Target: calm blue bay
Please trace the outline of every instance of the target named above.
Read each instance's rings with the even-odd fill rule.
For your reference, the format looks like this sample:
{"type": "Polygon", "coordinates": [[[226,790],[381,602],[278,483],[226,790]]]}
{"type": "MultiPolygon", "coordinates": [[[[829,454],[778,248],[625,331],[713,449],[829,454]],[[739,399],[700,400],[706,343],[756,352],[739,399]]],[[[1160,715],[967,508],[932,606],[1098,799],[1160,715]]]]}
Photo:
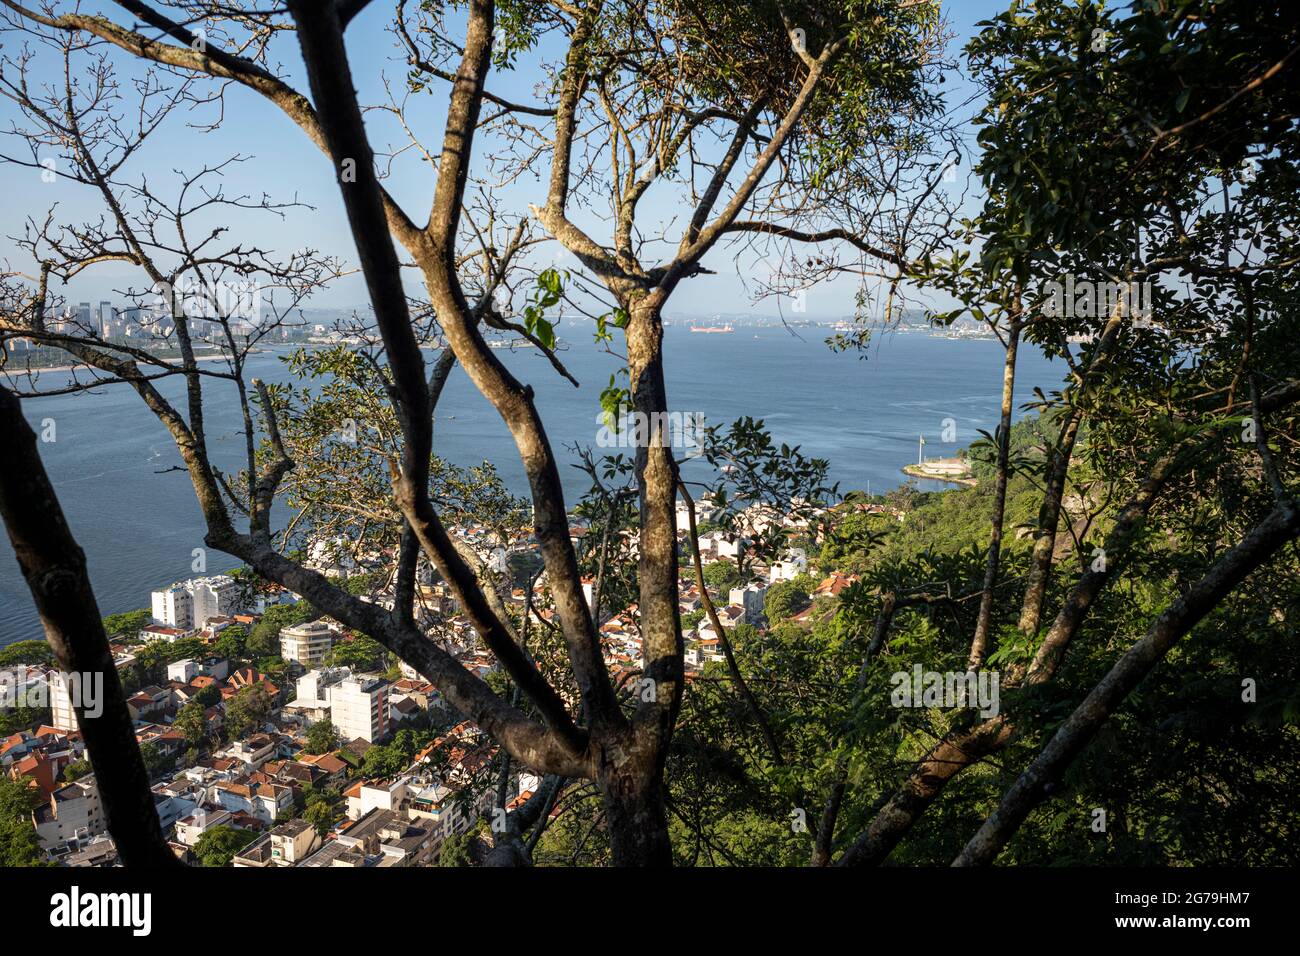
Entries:
{"type": "MultiPolygon", "coordinates": [[[[671,410],[703,413],[709,424],[724,424],[746,415],[763,419],[777,441],[800,446],[805,454],[831,460],[831,477],[844,489],[887,491],[907,480],[899,468],[916,460],[918,434],[926,435],[926,456],[946,455],[978,438],[977,429],[993,430],[999,405],[1002,351],[997,341],[935,337],[920,331],[883,334],[873,339],[865,358],[833,353],[823,343],[829,329],[737,329],[734,334],[695,334],[677,326],[666,331],[665,352],[671,410]],[[939,441],[946,417],[957,421],[956,442],[939,441]]],[[[202,545],[202,521],[186,474],[170,470],[180,459],[167,434],[130,389],[117,384],[93,392],[25,401],[25,412],[37,431],[45,418],[56,420],[57,441],[39,446],[70,523],[86,554],[102,614],[148,606],[151,589],[191,575],[191,550],[202,545]]],[[[532,384],[556,452],[567,461],[571,445],[595,446],[600,392],[620,362],[590,345],[583,328],[565,326],[559,332],[570,344],[562,359],[583,387],[573,388],[534,350],[497,352],[520,378],[532,384]]],[[[527,489],[507,428],[458,368],[438,405],[434,450],[461,466],[491,460],[516,494],[527,489]]],[[[7,539],[0,541],[0,644],[41,637],[39,622],[7,539]]],[[[239,468],[242,442],[233,390],[224,397],[216,386],[208,405],[210,443],[218,465],[239,468]]],[[[1018,374],[1017,405],[1031,398],[1033,388],[1058,389],[1066,367],[1023,349],[1018,374]]],[[[250,359],[249,373],[275,382],[288,377],[277,350],[250,359]]],[[[586,486],[582,473],[567,467],[566,492],[571,504],[586,486]]],[[[53,388],[67,381],[68,373],[45,373],[40,385],[53,388]]],[[[209,574],[234,566],[233,561],[211,554],[209,574]]],[[[178,398],[182,383],[176,378],[160,385],[169,398],[178,398]]],[[[943,486],[923,481],[929,491],[943,486]]]]}

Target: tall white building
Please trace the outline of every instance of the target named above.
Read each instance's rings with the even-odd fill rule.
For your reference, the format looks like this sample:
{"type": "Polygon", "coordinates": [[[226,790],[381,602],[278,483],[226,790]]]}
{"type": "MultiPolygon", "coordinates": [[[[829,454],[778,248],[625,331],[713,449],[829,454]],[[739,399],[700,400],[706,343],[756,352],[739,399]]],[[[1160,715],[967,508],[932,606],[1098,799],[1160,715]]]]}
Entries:
{"type": "Polygon", "coordinates": [[[359,738],[372,742],[383,737],[387,729],[387,682],[381,678],[355,676],[329,687],[331,721],[343,741],[348,741],[359,738]]]}
{"type": "Polygon", "coordinates": [[[167,588],[152,592],[152,615],[154,620],[166,626],[186,629],[202,627],[212,618],[227,616],[240,611],[240,590],[236,581],[228,575],[218,575],[176,583],[167,588]]]}
{"type": "Polygon", "coordinates": [[[322,663],[332,648],[335,633],[322,621],[317,621],[285,627],[280,632],[281,657],[286,661],[297,662],[310,670],[322,663]]]}
{"type": "Polygon", "coordinates": [[[72,699],[72,683],[58,671],[50,671],[48,678],[49,684],[52,726],[66,732],[77,732],[79,728],[72,699]]]}
{"type": "Polygon", "coordinates": [[[114,317],[114,310],[110,301],[101,301],[99,304],[99,317],[100,335],[104,338],[108,338],[112,332],[112,324],[114,317]]]}
{"type": "MultiPolygon", "coordinates": [[[[73,732],[80,731],[74,706],[74,696],[95,715],[104,707],[103,692],[104,677],[94,673],[66,674],[58,670],[50,670],[46,676],[53,726],[62,731],[73,732]]],[[[120,678],[123,671],[136,661],[135,654],[123,653],[115,656],[114,663],[120,678]]]]}
{"type": "Polygon", "coordinates": [[[228,616],[240,610],[240,588],[236,581],[228,575],[217,575],[187,582],[193,601],[193,613],[196,626],[201,627],[213,618],[228,616]]]}
{"type": "Polygon", "coordinates": [[[174,584],[170,587],[152,592],[152,616],[155,621],[166,626],[180,628],[188,630],[194,626],[193,613],[193,598],[183,584],[174,584]]]}
{"type": "MultiPolygon", "coordinates": [[[[66,672],[55,669],[49,671],[46,677],[51,711],[51,722],[54,727],[64,732],[75,732],[79,730],[75,707],[78,703],[87,713],[89,718],[94,719],[102,714],[105,704],[104,693],[105,675],[100,672],[66,672]]],[[[135,660],[134,656],[127,656],[114,662],[120,675],[123,668],[135,660]]]]}

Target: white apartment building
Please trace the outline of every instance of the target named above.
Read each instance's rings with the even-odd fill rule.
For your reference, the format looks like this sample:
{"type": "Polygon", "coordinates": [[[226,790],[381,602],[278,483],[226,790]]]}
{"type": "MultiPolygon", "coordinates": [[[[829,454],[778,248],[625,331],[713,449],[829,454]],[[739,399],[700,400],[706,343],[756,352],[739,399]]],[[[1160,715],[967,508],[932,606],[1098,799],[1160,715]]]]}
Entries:
{"type": "Polygon", "coordinates": [[[745,609],[745,623],[756,624],[764,615],[766,591],[767,585],[760,582],[753,582],[742,588],[734,588],[730,590],[728,604],[737,605],[745,609]]]}
{"type": "MultiPolygon", "coordinates": [[[[46,678],[51,715],[51,724],[57,729],[67,732],[78,732],[79,728],[73,702],[75,696],[93,711],[102,706],[103,679],[96,680],[95,674],[65,675],[56,669],[48,672],[46,678]]],[[[124,653],[115,656],[114,662],[120,676],[123,669],[129,667],[136,659],[134,654],[124,653]]]]}
{"type": "Polygon", "coordinates": [[[745,546],[745,539],[720,530],[715,530],[699,536],[698,540],[701,557],[707,563],[718,560],[726,559],[736,561],[739,555],[745,546]]]}
{"type": "Polygon", "coordinates": [[[296,681],[296,695],[294,701],[284,706],[284,712],[300,714],[306,721],[314,723],[324,719],[329,719],[331,715],[330,688],[351,676],[351,670],[346,667],[311,669],[296,681]]]}
{"type": "Polygon", "coordinates": [[[346,802],[346,815],[349,820],[359,820],[374,809],[405,812],[411,800],[409,787],[413,778],[405,774],[394,780],[361,782],[356,783],[345,792],[346,802]]]}
{"type": "Polygon", "coordinates": [[[375,677],[354,676],[330,687],[330,714],[332,723],[342,739],[348,741],[359,738],[372,742],[383,737],[387,729],[387,682],[381,678],[375,677]]]}
{"type": "Polygon", "coordinates": [[[334,632],[321,620],[315,621],[283,628],[280,632],[281,656],[285,661],[296,662],[309,669],[321,664],[331,651],[334,639],[334,632]]]}
{"type": "Polygon", "coordinates": [[[228,616],[240,610],[240,589],[236,581],[228,575],[218,575],[175,583],[167,588],[152,592],[152,613],[154,620],[166,626],[186,629],[202,627],[211,619],[228,616]]]}
{"type": "Polygon", "coordinates": [[[47,678],[52,725],[59,730],[67,732],[80,731],[73,702],[80,703],[94,716],[101,712],[103,705],[103,676],[92,673],[67,673],[57,669],[49,671],[47,678]]]}
{"type": "Polygon", "coordinates": [[[468,807],[462,806],[462,802],[456,799],[458,791],[450,788],[436,780],[411,781],[408,787],[408,817],[431,828],[434,842],[432,853],[435,861],[440,854],[442,843],[451,836],[470,830],[479,816],[490,814],[495,800],[494,788],[485,788],[476,800],[468,807]]]}
{"type": "Polygon", "coordinates": [[[198,666],[195,660],[186,658],[168,664],[166,673],[168,681],[175,681],[185,685],[199,673],[198,666]]]}
{"type": "Polygon", "coordinates": [[[341,536],[328,539],[318,539],[309,544],[307,566],[317,570],[331,577],[345,576],[359,567],[352,553],[353,544],[341,536]]]}
{"type": "Polygon", "coordinates": [[[105,831],[106,825],[96,784],[92,774],[52,792],[47,805],[39,806],[33,813],[36,832],[43,847],[49,851],[72,840],[86,840],[105,831]]]}
{"type": "Polygon", "coordinates": [[[251,772],[259,769],[276,755],[277,749],[276,740],[266,733],[257,733],[245,739],[233,742],[223,749],[215,752],[214,756],[241,761],[246,772],[251,772]]]}
{"type": "MultiPolygon", "coordinates": [[[[695,503],[695,516],[698,524],[710,520],[718,510],[708,498],[703,498],[695,503]]],[[[680,531],[689,528],[689,515],[690,509],[684,500],[679,499],[676,503],[676,526],[680,531]]]]}
{"type": "Polygon", "coordinates": [[[67,732],[78,732],[79,728],[71,695],[72,683],[56,671],[51,671],[48,678],[49,684],[52,725],[59,730],[67,732]]]}
{"type": "Polygon", "coordinates": [[[194,586],[194,601],[196,624],[201,626],[213,618],[231,616],[241,610],[241,588],[234,579],[226,575],[218,575],[191,582],[194,586]]]}
{"type": "Polygon", "coordinates": [[[349,667],[337,667],[310,670],[296,681],[297,700],[311,700],[325,702],[328,707],[328,688],[352,676],[349,667]]]}
{"type": "Polygon", "coordinates": [[[189,630],[194,626],[192,594],[181,584],[174,584],[170,587],[152,592],[152,616],[154,620],[166,626],[189,630]]]}

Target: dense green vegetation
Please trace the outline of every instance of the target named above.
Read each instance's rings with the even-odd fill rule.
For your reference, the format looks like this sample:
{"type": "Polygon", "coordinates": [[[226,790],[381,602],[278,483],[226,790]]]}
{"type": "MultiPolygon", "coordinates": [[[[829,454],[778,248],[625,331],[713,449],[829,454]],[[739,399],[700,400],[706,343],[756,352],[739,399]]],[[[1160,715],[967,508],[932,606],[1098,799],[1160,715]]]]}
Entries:
{"type": "Polygon", "coordinates": [[[136,640],[141,630],[152,622],[152,611],[146,607],[138,610],[105,616],[103,620],[106,633],[111,639],[119,639],[129,642],[136,640]]]}
{"type": "Polygon", "coordinates": [[[0,667],[4,667],[21,664],[36,665],[49,665],[53,660],[53,653],[46,642],[42,640],[26,640],[13,642],[0,649],[0,667]]]}
{"type": "Polygon", "coordinates": [[[5,775],[0,775],[0,867],[44,865],[44,855],[32,824],[32,814],[35,798],[33,791],[21,781],[11,779],[5,775]]]}
{"type": "Polygon", "coordinates": [[[223,867],[229,865],[232,858],[256,839],[256,833],[224,825],[219,825],[204,832],[193,848],[194,857],[202,867],[223,867]]]}
{"type": "MultiPolygon", "coordinates": [[[[1294,865],[1300,858],[1300,811],[1289,796],[1300,781],[1300,668],[1294,623],[1300,608],[1300,559],[1292,543],[1251,561],[1246,583],[1218,594],[1190,625],[1177,624],[1190,594],[1206,593],[1231,557],[1251,555],[1262,522],[1290,521],[1285,541],[1294,541],[1297,442],[1294,282],[1300,146],[1286,112],[1291,84],[1263,85],[1240,111],[1218,109],[1245,82],[1241,63],[1273,63],[1288,50],[1264,8],[1194,2],[1120,7],[1047,1],[1018,5],[983,26],[968,48],[969,64],[989,94],[980,116],[978,168],[988,196],[978,216],[963,223],[965,248],[923,264],[923,280],[949,291],[961,305],[938,319],[974,318],[998,332],[1014,375],[1016,344],[1064,360],[1061,391],[1016,397],[1032,414],[966,449],[979,486],[945,492],[850,495],[806,548],[813,567],[861,575],[859,582],[798,626],[787,622],[793,588],[773,588],[766,634],[738,627],[731,636],[757,710],[724,664],[708,664],[687,695],[668,770],[675,859],[683,864],[805,864],[825,849],[825,859],[939,865],[961,858],[1039,865],[1294,865]],[[1001,674],[1001,712],[990,720],[960,706],[894,707],[889,690],[895,672],[965,673],[975,652],[971,634],[982,635],[977,665],[1001,674]],[[1123,311],[1050,312],[1042,304],[1066,274],[1083,279],[1153,279],[1154,323],[1123,311]],[[1128,667],[1125,650],[1161,641],[1161,650],[1104,722],[1081,723],[1079,703],[1128,667]],[[998,805],[1024,816],[1024,822],[978,846],[998,805]],[[1077,732],[1077,757],[1048,764],[1048,744],[1077,732]],[[1050,767],[1050,789],[1016,789],[1030,765],[1050,767]],[[759,714],[769,723],[780,750],[763,743],[759,714]],[[829,832],[822,823],[828,801],[839,811],[829,832]],[[1269,390],[1282,405],[1260,411],[1269,390]]],[[[601,855],[579,820],[552,828],[539,851],[553,863],[601,855]]]]}

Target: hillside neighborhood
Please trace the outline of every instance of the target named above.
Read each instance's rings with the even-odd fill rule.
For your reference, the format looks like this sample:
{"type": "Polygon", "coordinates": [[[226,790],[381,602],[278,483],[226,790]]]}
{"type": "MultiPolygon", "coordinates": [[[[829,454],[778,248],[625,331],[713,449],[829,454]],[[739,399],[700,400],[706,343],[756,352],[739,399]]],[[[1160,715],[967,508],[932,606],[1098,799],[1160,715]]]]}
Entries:
{"type": "MultiPolygon", "coordinates": [[[[158,819],[177,857],[188,862],[239,867],[437,866],[456,838],[489,834],[496,811],[516,808],[536,794],[541,780],[527,768],[515,766],[505,781],[490,778],[497,746],[471,722],[461,719],[422,675],[372,641],[315,612],[299,596],[232,572],[173,583],[152,592],[150,608],[107,621],[118,629],[111,644],[137,737],[150,772],[158,819]]],[[[46,862],[66,866],[112,866],[118,862],[77,722],[75,703],[90,708],[86,689],[42,663],[17,663],[0,670],[0,688],[20,713],[41,718],[0,738],[0,765],[9,779],[25,788],[33,804],[31,822],[46,862]]],[[[740,625],[766,628],[766,598],[773,587],[807,583],[805,607],[790,610],[790,621],[808,620],[824,600],[836,599],[857,577],[835,572],[816,582],[802,549],[790,548],[778,561],[757,561],[745,536],[707,525],[711,507],[701,504],[698,544],[705,584],[696,579],[685,529],[679,533],[682,555],[679,591],[688,677],[725,660],[724,635],[740,625]]],[[[551,627],[545,573],[514,573],[536,562],[533,535],[525,528],[494,541],[482,528],[460,528],[455,533],[488,571],[512,583],[503,596],[513,619],[551,627]]],[[[499,669],[447,584],[422,565],[415,594],[426,635],[482,677],[499,669]]],[[[587,576],[582,589],[596,617],[608,667],[617,684],[628,685],[642,670],[637,604],[615,609],[597,597],[598,580],[587,576]]],[[[344,587],[365,588],[367,599],[391,605],[394,591],[380,570],[392,556],[348,554],[345,541],[314,544],[312,564],[344,587]]],[[[808,517],[773,516],[756,508],[747,526],[783,525],[788,534],[808,533],[808,517]]],[[[575,545],[587,533],[575,525],[575,545]]]]}

